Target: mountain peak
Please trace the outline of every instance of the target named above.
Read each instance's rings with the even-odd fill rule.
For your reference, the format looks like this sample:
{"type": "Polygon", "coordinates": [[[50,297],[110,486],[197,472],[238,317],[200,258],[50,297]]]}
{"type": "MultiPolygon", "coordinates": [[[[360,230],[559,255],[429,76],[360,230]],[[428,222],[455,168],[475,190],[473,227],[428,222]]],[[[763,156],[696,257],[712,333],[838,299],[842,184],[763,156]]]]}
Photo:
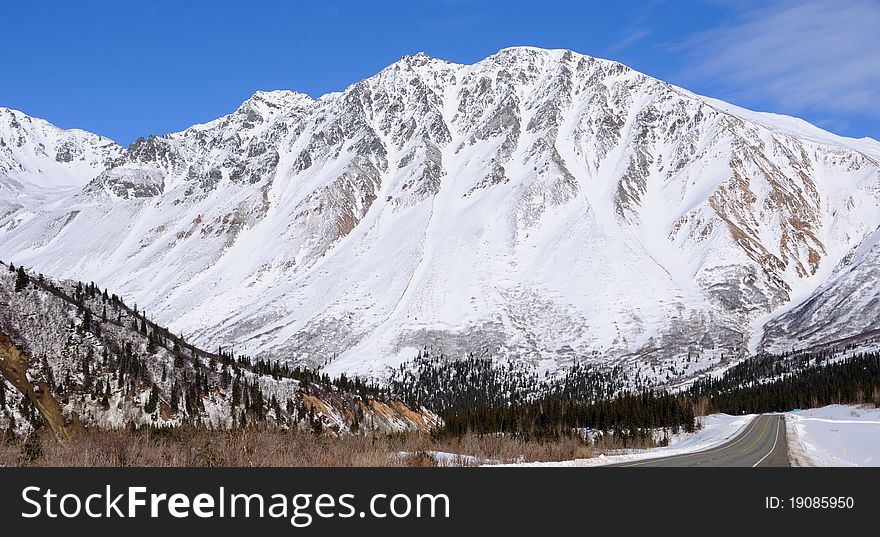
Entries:
{"type": "Polygon", "coordinates": [[[580,54],[568,49],[554,49],[531,46],[511,46],[500,49],[495,55],[509,55],[524,56],[545,55],[562,56],[566,54],[580,54]]]}
{"type": "Polygon", "coordinates": [[[245,103],[265,103],[271,106],[286,106],[291,104],[306,103],[310,103],[314,101],[312,97],[304,93],[290,90],[281,89],[279,90],[271,90],[267,91],[261,90],[256,91],[245,103]]]}
{"type": "Polygon", "coordinates": [[[516,59],[520,60],[533,61],[537,59],[561,61],[576,59],[583,59],[591,61],[598,61],[612,63],[619,63],[612,60],[604,59],[574,51],[570,49],[552,49],[530,46],[513,46],[500,49],[498,52],[488,57],[487,59],[516,59]]]}
{"type": "Polygon", "coordinates": [[[308,108],[314,104],[314,99],[310,96],[306,94],[289,90],[273,90],[271,91],[256,91],[252,96],[242,103],[236,111],[236,113],[249,112],[254,112],[265,118],[270,117],[300,108],[308,108]]]}
{"type": "Polygon", "coordinates": [[[82,187],[103,170],[123,149],[111,140],[79,129],[62,129],[43,119],[32,117],[20,111],[7,108],[0,108],[0,203],[8,198],[17,199],[32,196],[42,199],[47,191],[61,188],[82,187]]]}
{"type": "Polygon", "coordinates": [[[403,56],[398,60],[390,64],[376,75],[377,76],[390,71],[401,69],[406,70],[413,69],[420,70],[426,68],[445,66],[457,65],[450,61],[432,56],[423,51],[420,51],[414,54],[408,54],[403,56]]]}

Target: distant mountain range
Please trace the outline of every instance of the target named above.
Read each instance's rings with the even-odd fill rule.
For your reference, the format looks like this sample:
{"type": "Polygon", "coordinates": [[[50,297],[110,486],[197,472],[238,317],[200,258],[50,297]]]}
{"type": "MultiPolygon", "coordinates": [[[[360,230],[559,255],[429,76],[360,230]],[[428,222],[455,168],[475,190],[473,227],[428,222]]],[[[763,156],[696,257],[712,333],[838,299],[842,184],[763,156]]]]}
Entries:
{"type": "Polygon", "coordinates": [[[798,119],[750,111],[694,94],[616,63],[567,51],[509,48],[470,66],[419,55],[405,57],[366,80],[318,99],[288,91],[258,92],[229,115],[182,132],[138,140],[126,148],[85,131],[65,131],[16,111],[0,108],[0,259],[57,278],[91,281],[116,291],[158,323],[206,348],[228,347],[255,357],[380,378],[427,347],[453,358],[470,355],[525,362],[542,371],[577,361],[623,364],[647,374],[658,366],[690,364],[687,375],[714,369],[760,349],[776,351],[873,338],[880,327],[880,142],[836,136],[798,119]]]}

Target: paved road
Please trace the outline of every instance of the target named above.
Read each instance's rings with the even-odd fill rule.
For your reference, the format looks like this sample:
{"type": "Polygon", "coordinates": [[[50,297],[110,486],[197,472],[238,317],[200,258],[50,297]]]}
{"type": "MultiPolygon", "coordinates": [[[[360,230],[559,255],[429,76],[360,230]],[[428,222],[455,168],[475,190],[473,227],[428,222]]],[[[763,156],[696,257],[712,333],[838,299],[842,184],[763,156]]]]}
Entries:
{"type": "Polygon", "coordinates": [[[725,444],[702,451],[619,464],[618,466],[681,467],[747,467],[764,466],[789,467],[786,437],[785,422],[780,415],[769,414],[758,416],[751,421],[740,434],[725,444]]]}

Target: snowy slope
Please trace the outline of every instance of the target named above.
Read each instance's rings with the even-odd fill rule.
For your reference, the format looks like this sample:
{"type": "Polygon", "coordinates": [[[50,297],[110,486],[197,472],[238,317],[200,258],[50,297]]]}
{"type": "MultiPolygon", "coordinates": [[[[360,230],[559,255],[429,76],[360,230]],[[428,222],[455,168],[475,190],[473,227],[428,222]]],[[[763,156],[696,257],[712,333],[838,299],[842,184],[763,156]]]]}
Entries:
{"type": "Polygon", "coordinates": [[[880,143],[836,137],[792,118],[749,112],[655,80],[617,63],[565,51],[522,47],[504,50],[471,66],[454,64],[420,54],[404,58],[369,79],[318,99],[287,91],[259,92],[228,116],[178,133],[138,140],[79,191],[53,204],[0,216],[0,249],[10,260],[58,277],[88,279],[118,290],[164,324],[209,348],[221,343],[258,356],[377,376],[429,344],[453,356],[471,352],[520,359],[546,367],[577,360],[645,362],[697,358],[697,368],[710,368],[744,353],[773,313],[800,301],[825,282],[842,258],[880,223],[880,143]]]}

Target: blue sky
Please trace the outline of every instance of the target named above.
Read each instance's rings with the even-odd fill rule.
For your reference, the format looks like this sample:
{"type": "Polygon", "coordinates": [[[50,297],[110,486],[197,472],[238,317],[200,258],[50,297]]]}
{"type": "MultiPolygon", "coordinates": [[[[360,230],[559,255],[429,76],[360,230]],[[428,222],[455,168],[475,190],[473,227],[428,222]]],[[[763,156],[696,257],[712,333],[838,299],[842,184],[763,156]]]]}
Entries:
{"type": "Polygon", "coordinates": [[[256,90],[291,89],[317,96],[342,89],[406,55],[421,51],[452,61],[471,63],[508,46],[521,45],[572,49],[582,53],[618,60],[644,73],[750,108],[799,116],[836,133],[880,139],[880,4],[877,0],[769,0],[692,0],[643,2],[428,0],[373,2],[302,2],[271,0],[231,1],[44,1],[6,0],[0,11],[0,106],[15,108],[67,128],[82,128],[127,144],[139,136],[177,131],[232,111],[256,90]]]}

